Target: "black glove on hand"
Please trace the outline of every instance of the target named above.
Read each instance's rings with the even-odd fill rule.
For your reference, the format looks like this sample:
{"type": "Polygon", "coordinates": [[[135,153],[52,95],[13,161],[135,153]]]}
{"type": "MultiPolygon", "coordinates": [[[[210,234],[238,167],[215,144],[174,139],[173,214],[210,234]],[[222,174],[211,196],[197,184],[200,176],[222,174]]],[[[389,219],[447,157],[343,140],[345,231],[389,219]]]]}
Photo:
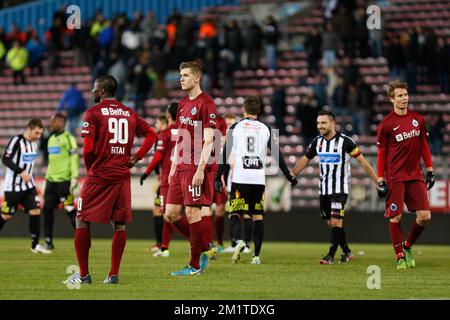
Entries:
{"type": "Polygon", "coordinates": [[[298,183],[298,181],[296,177],[292,175],[291,175],[287,177],[286,177],[289,182],[292,186],[293,187],[297,185],[298,183]]]}
{"type": "Polygon", "coordinates": [[[387,196],[388,192],[388,188],[385,181],[379,181],[377,185],[378,196],[381,198],[383,198],[387,196]]]}
{"type": "Polygon", "coordinates": [[[434,186],[435,182],[435,177],[433,171],[428,171],[425,179],[427,186],[427,190],[431,189],[434,186]]]}
{"type": "Polygon", "coordinates": [[[215,180],[215,190],[218,192],[222,192],[223,190],[223,185],[221,180],[215,180]]]}
{"type": "Polygon", "coordinates": [[[148,175],[144,173],[144,174],[141,175],[140,180],[140,185],[142,186],[144,181],[148,176],[148,175]]]}

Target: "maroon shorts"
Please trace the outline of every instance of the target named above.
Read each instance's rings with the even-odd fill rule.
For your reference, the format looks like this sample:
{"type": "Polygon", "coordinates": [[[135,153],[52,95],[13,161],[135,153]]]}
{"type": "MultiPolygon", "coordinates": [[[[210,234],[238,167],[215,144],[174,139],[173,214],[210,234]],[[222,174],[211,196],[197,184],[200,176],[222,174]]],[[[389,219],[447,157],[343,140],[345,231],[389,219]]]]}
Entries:
{"type": "Polygon", "coordinates": [[[225,204],[227,200],[227,193],[225,188],[223,188],[222,192],[219,192],[215,190],[214,189],[214,193],[213,202],[218,205],[223,204],[225,204]]]}
{"type": "Polygon", "coordinates": [[[77,219],[82,221],[91,222],[95,222],[110,223],[110,221],[123,222],[129,222],[132,220],[131,207],[131,192],[130,181],[110,185],[97,184],[88,182],[83,184],[78,202],[77,219]]]}
{"type": "Polygon", "coordinates": [[[211,206],[213,198],[215,171],[209,169],[205,169],[204,174],[204,180],[202,186],[193,187],[192,183],[192,179],[195,174],[196,170],[181,171],[177,170],[171,180],[168,191],[166,204],[171,204],[187,206],[211,206]]]}
{"type": "Polygon", "coordinates": [[[165,187],[160,187],[160,203],[161,213],[165,213],[166,203],[168,191],[169,187],[167,186],[163,186],[165,187]]]}
{"type": "Polygon", "coordinates": [[[406,204],[408,210],[412,212],[416,211],[429,210],[429,206],[427,190],[425,182],[420,180],[414,180],[410,181],[405,181],[388,183],[388,195],[386,201],[386,208],[385,217],[390,218],[403,214],[403,205],[406,204]]]}

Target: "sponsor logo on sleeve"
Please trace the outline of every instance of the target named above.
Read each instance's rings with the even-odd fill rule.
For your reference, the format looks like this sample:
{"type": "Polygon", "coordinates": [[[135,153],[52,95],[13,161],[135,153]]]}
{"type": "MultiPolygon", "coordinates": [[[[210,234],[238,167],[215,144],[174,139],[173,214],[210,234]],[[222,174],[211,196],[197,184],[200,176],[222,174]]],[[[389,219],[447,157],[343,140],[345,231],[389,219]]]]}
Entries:
{"type": "Polygon", "coordinates": [[[87,122],[83,122],[82,126],[83,128],[87,128],[89,125],[89,123],[87,122]]]}
{"type": "Polygon", "coordinates": [[[396,210],[397,212],[398,206],[394,203],[392,203],[390,207],[390,210],[395,212],[396,210]]]}
{"type": "Polygon", "coordinates": [[[101,111],[102,115],[109,115],[109,111],[108,108],[101,108],[101,111]]]}
{"type": "Polygon", "coordinates": [[[209,116],[211,119],[215,119],[216,117],[217,116],[213,113],[209,114],[209,116]]]}

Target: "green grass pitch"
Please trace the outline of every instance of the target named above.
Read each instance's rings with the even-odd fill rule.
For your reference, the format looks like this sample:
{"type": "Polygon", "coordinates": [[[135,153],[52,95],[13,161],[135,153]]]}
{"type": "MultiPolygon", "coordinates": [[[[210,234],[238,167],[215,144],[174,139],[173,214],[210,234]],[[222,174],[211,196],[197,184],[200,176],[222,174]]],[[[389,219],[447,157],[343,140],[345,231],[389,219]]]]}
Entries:
{"type": "Polygon", "coordinates": [[[71,275],[65,272],[70,265],[76,265],[76,258],[73,247],[73,241],[68,239],[55,239],[56,250],[50,255],[37,255],[29,252],[29,239],[0,238],[0,300],[11,299],[144,299],[159,300],[220,299],[243,300],[273,299],[277,300],[304,299],[450,299],[450,246],[415,245],[417,268],[404,271],[396,271],[393,251],[391,245],[350,244],[356,258],[348,264],[319,265],[318,260],[327,251],[327,244],[264,242],[261,255],[262,265],[250,265],[251,254],[244,254],[240,264],[232,264],[230,254],[219,254],[202,276],[172,277],[170,273],[186,264],[188,260],[188,244],[184,241],[174,241],[170,250],[171,258],[154,258],[145,249],[152,241],[129,239],[123,256],[119,285],[108,285],[101,284],[109,269],[111,240],[105,239],[93,239],[90,257],[90,268],[93,284],[70,290],[61,282],[71,275]],[[380,268],[380,289],[367,289],[367,283],[370,276],[366,268],[374,264],[380,268]]]}

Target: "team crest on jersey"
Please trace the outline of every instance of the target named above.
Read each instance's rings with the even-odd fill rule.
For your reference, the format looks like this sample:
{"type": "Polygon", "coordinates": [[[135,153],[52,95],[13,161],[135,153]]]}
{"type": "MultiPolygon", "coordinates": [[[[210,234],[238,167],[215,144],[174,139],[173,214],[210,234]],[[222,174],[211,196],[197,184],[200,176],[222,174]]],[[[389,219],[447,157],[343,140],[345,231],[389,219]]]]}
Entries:
{"type": "Polygon", "coordinates": [[[417,127],[418,125],[418,121],[415,119],[414,118],[412,122],[413,126],[417,127]]]}
{"type": "Polygon", "coordinates": [[[191,110],[191,115],[195,115],[197,112],[197,108],[195,107],[194,106],[191,110]]]}
{"type": "Polygon", "coordinates": [[[87,122],[83,122],[82,127],[86,128],[87,127],[89,126],[89,123],[87,122]]]}
{"type": "Polygon", "coordinates": [[[396,211],[398,208],[396,204],[394,203],[392,203],[390,207],[391,212],[392,211],[396,211]]]}

